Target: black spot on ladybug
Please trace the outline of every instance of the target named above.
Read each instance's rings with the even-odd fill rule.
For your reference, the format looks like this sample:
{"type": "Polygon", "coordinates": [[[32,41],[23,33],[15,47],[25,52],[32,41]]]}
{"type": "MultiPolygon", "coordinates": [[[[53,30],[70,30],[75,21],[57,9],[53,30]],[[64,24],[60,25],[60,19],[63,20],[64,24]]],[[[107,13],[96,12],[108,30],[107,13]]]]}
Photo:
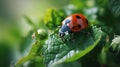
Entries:
{"type": "Polygon", "coordinates": [[[88,20],[86,18],[86,22],[88,25],[88,20]]]}
{"type": "Polygon", "coordinates": [[[77,15],[76,14],[76,18],[81,19],[81,17],[77,15]]]}
{"type": "Polygon", "coordinates": [[[78,25],[79,28],[81,28],[81,25],[78,25]]]}

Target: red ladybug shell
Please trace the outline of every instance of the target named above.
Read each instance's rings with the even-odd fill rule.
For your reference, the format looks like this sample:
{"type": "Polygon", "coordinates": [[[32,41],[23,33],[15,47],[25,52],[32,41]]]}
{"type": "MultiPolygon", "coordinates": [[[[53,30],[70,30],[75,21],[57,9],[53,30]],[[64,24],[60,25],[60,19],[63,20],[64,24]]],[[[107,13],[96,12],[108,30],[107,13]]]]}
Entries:
{"type": "Polygon", "coordinates": [[[83,29],[88,27],[88,22],[86,18],[81,14],[73,14],[69,16],[62,22],[62,25],[65,24],[65,20],[69,19],[70,21],[71,22],[67,23],[67,25],[70,29],[71,31],[76,32],[81,31],[83,29]]]}

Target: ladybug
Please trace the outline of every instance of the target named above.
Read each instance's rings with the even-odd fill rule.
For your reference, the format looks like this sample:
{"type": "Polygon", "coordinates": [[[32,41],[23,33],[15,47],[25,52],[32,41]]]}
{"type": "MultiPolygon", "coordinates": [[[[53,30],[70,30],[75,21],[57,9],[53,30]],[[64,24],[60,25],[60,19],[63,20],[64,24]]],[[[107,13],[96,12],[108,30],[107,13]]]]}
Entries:
{"type": "Polygon", "coordinates": [[[73,14],[67,17],[67,18],[62,21],[62,26],[59,31],[59,33],[60,37],[64,37],[64,35],[68,33],[69,34],[73,32],[78,32],[88,27],[88,22],[86,18],[85,19],[84,15],[80,14],[73,14]]]}

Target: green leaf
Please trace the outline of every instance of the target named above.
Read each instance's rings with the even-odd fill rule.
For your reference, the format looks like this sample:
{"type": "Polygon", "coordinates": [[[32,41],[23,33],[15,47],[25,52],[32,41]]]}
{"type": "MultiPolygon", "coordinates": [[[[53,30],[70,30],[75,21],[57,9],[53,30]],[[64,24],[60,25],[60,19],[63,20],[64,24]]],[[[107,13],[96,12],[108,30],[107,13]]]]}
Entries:
{"type": "Polygon", "coordinates": [[[43,21],[48,28],[52,30],[53,30],[58,27],[61,23],[62,21],[66,16],[65,12],[62,10],[56,11],[58,10],[53,9],[49,8],[51,9],[48,9],[45,16],[43,21]]]}
{"type": "Polygon", "coordinates": [[[112,12],[115,16],[119,16],[120,14],[120,0],[110,0],[110,7],[112,11],[112,12]]]}
{"type": "Polygon", "coordinates": [[[37,56],[38,52],[37,52],[39,48],[40,50],[41,45],[40,47],[40,43],[41,42],[37,41],[32,45],[32,47],[28,55],[23,57],[19,59],[15,65],[16,67],[28,61],[32,60],[37,56]]]}
{"type": "Polygon", "coordinates": [[[41,52],[42,51],[43,45],[48,35],[47,32],[44,29],[39,29],[35,31],[34,33],[33,32],[30,32],[30,34],[27,37],[26,39],[24,39],[25,40],[24,43],[26,43],[24,45],[26,44],[26,45],[29,45],[30,46],[30,44],[32,44],[32,46],[31,48],[30,51],[28,51],[28,55],[25,56],[20,58],[15,65],[16,67],[19,66],[25,63],[25,62],[27,62],[27,61],[31,61],[31,60],[35,62],[40,62],[40,65],[42,64],[43,65],[42,61],[43,61],[43,57],[42,56],[40,56],[42,52],[41,52]],[[33,33],[33,35],[32,35],[34,39],[31,39],[32,37],[30,38],[31,34],[33,33]],[[30,43],[29,41],[31,41],[30,43]],[[29,43],[28,43],[29,42],[29,43]],[[37,59],[36,59],[37,58],[37,59]]]}
{"type": "Polygon", "coordinates": [[[120,36],[116,36],[112,41],[111,46],[113,49],[113,50],[117,50],[119,53],[120,49],[120,36]]]}
{"type": "Polygon", "coordinates": [[[68,63],[59,64],[51,67],[79,67],[77,66],[82,67],[82,65],[80,61],[76,61],[68,63]]]}
{"type": "Polygon", "coordinates": [[[107,58],[106,60],[107,56],[107,53],[105,49],[107,48],[103,47],[101,52],[99,56],[98,57],[99,62],[102,64],[106,64],[107,58]]]}
{"type": "Polygon", "coordinates": [[[89,28],[83,32],[74,33],[73,35],[65,35],[64,40],[63,39],[59,37],[58,33],[55,33],[51,34],[46,42],[46,44],[44,46],[44,58],[45,56],[44,62],[49,66],[53,66],[57,64],[59,64],[65,62],[71,62],[81,58],[82,57],[88,53],[100,42],[102,34],[101,28],[97,28],[96,26],[93,26],[89,28]],[[86,33],[90,33],[91,34],[86,34],[86,33]]]}
{"type": "Polygon", "coordinates": [[[28,24],[29,24],[35,29],[37,29],[37,25],[34,24],[34,23],[28,16],[24,15],[24,17],[28,24]]]}
{"type": "Polygon", "coordinates": [[[25,53],[29,51],[29,48],[31,48],[33,43],[35,42],[35,39],[32,38],[33,31],[30,31],[29,34],[21,39],[21,42],[19,48],[20,46],[19,50],[23,56],[24,55],[27,54],[25,53]]]}

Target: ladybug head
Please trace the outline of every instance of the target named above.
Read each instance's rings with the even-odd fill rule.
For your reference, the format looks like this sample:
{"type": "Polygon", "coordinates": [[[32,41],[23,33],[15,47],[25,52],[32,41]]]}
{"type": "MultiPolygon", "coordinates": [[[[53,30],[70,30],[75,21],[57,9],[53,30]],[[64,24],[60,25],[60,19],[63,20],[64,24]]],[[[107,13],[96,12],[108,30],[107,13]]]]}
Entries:
{"type": "Polygon", "coordinates": [[[69,23],[71,22],[71,17],[67,17],[62,23],[62,26],[60,30],[59,29],[59,34],[62,38],[65,34],[70,33],[72,32],[69,27],[69,23]]]}
{"type": "Polygon", "coordinates": [[[87,27],[88,27],[88,23],[86,18],[81,14],[74,14],[68,17],[62,22],[62,26],[60,30],[59,31],[60,36],[63,37],[66,33],[77,32],[78,32],[87,27]]]}

